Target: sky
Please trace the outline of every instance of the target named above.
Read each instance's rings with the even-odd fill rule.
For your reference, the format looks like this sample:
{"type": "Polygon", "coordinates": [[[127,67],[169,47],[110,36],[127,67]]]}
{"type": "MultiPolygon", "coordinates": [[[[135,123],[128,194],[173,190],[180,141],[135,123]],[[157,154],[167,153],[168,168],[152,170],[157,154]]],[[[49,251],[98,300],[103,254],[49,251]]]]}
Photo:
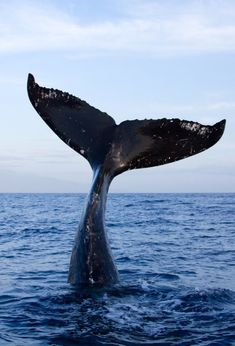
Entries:
{"type": "Polygon", "coordinates": [[[91,184],[92,172],[87,161],[61,141],[40,118],[29,102],[26,89],[27,76],[30,71],[41,86],[57,88],[77,96],[110,115],[119,123],[127,119],[175,117],[211,125],[225,118],[227,122],[224,136],[216,145],[204,152],[181,161],[158,167],[128,171],[115,178],[110,188],[110,192],[235,192],[235,2],[231,0],[164,0],[68,0],[26,1],[0,0],[0,87],[1,109],[0,164],[0,192],[87,192],[91,184]]]}

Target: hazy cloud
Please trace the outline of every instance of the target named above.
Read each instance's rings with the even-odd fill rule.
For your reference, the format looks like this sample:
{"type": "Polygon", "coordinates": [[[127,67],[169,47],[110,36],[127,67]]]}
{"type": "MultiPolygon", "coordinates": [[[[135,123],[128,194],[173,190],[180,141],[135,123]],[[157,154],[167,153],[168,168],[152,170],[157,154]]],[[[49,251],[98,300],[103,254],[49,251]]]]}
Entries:
{"type": "Polygon", "coordinates": [[[235,3],[225,1],[222,13],[219,1],[209,1],[207,6],[199,6],[200,2],[190,2],[190,7],[185,3],[166,17],[165,13],[168,9],[168,5],[161,6],[150,1],[132,1],[127,8],[127,12],[118,18],[86,23],[79,21],[79,17],[72,16],[69,12],[65,13],[55,7],[43,5],[38,3],[14,2],[0,4],[0,52],[4,53],[60,50],[64,51],[93,53],[122,52],[142,52],[163,55],[191,54],[191,53],[235,51],[235,22],[231,20],[225,21],[226,18],[231,19],[231,14],[235,8],[235,3]]]}
{"type": "Polygon", "coordinates": [[[210,104],[208,107],[208,109],[213,110],[228,110],[235,109],[235,102],[223,101],[219,102],[217,102],[213,104],[210,104]]]}

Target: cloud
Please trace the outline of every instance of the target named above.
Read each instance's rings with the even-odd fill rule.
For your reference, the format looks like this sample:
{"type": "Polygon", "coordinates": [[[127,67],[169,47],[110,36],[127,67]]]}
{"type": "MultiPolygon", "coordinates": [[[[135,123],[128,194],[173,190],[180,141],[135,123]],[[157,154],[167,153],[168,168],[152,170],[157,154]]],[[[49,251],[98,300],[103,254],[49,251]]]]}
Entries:
{"type": "Polygon", "coordinates": [[[220,9],[215,6],[218,1],[207,2],[215,5],[202,8],[198,6],[198,2],[189,2],[190,6],[185,5],[180,7],[181,11],[174,4],[157,5],[150,1],[132,1],[132,13],[130,4],[127,8],[127,12],[116,18],[112,17],[93,22],[84,22],[74,15],[59,8],[40,3],[14,2],[0,4],[0,53],[13,53],[41,51],[62,51],[74,53],[84,53],[101,54],[122,52],[129,53],[145,53],[157,55],[179,55],[214,52],[235,52],[235,22],[231,20],[226,21],[226,17],[235,9],[232,3],[226,1],[226,5],[220,18],[220,9]]]}
{"type": "Polygon", "coordinates": [[[219,102],[218,102],[208,105],[208,109],[211,110],[234,110],[235,108],[235,102],[223,101],[219,102]]]}

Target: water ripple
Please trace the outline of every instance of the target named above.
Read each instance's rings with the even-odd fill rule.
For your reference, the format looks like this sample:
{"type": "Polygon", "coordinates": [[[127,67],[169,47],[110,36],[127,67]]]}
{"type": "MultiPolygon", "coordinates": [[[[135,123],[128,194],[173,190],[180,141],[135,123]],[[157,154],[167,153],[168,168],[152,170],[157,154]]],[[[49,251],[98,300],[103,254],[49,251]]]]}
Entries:
{"type": "Polygon", "coordinates": [[[67,273],[72,245],[85,196],[77,194],[19,194],[11,195],[5,194],[0,196],[2,208],[0,214],[1,293],[0,298],[0,345],[33,346],[54,345],[124,345],[128,346],[145,345],[203,345],[235,345],[235,277],[234,273],[235,257],[234,218],[235,194],[111,194],[108,201],[107,220],[108,235],[121,277],[121,283],[105,289],[84,289],[76,290],[67,284],[67,273]]]}

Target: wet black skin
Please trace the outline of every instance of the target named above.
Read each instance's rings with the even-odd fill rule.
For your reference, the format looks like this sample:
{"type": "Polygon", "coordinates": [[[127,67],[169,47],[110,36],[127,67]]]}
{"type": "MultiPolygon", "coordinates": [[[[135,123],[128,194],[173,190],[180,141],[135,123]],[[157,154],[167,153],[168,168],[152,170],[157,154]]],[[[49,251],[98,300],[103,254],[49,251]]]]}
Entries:
{"type": "Polygon", "coordinates": [[[107,195],[110,184],[114,177],[127,170],[161,165],[172,162],[194,155],[207,149],[215,144],[222,136],[225,125],[225,119],[212,126],[207,126],[194,122],[177,119],[137,120],[121,122],[118,126],[112,117],[105,113],[100,111],[78,98],[62,91],[40,87],[35,81],[33,76],[29,74],[27,87],[30,100],[33,106],[50,128],[68,145],[87,159],[93,171],[93,180],[91,189],[88,195],[86,205],[81,218],[71,257],[68,280],[71,284],[91,286],[103,286],[118,282],[118,272],[111,253],[105,229],[105,211],[107,195]]]}
{"type": "Polygon", "coordinates": [[[80,221],[79,227],[71,257],[68,281],[71,283],[76,284],[103,285],[118,282],[118,272],[113,259],[107,238],[105,227],[105,222],[104,217],[108,190],[111,180],[109,173],[104,171],[103,167],[99,166],[94,172],[94,176],[90,193],[88,194],[86,206],[80,221]]]}

